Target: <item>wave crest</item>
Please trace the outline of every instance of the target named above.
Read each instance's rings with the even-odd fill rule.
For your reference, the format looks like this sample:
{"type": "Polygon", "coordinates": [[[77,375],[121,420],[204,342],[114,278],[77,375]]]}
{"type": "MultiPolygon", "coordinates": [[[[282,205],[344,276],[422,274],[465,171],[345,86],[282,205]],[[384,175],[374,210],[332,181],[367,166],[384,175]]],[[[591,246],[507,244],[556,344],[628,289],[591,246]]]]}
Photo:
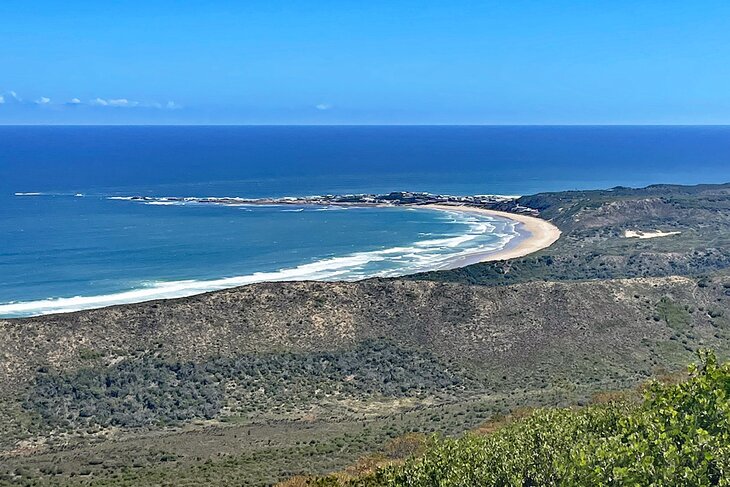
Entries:
{"type": "MultiPolygon", "coordinates": [[[[464,232],[416,241],[410,245],[358,252],[343,256],[334,256],[288,268],[267,272],[255,272],[251,274],[205,280],[184,280],[141,283],[137,288],[104,295],[64,297],[0,304],[0,316],[17,317],[76,311],[107,306],[162,299],[177,298],[260,282],[316,280],[331,281],[340,280],[351,281],[371,277],[392,277],[432,270],[446,269],[462,265],[470,259],[501,250],[513,239],[519,235],[516,229],[516,222],[498,218],[475,216],[454,211],[430,210],[440,212],[445,223],[460,224],[466,227],[464,232]]],[[[155,201],[156,204],[175,203],[155,201]]]]}

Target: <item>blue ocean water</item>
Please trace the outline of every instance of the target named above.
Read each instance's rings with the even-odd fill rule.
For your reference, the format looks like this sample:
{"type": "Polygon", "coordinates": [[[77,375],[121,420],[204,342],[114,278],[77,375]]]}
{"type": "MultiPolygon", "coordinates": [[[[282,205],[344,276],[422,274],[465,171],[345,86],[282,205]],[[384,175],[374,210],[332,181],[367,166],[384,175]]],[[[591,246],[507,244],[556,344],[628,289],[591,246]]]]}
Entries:
{"type": "Polygon", "coordinates": [[[510,221],[429,210],[262,207],[207,205],[154,205],[114,198],[122,196],[226,196],[257,197],[409,190],[456,194],[524,194],[542,191],[672,183],[730,182],[730,127],[0,127],[0,316],[22,316],[183,295],[264,280],[314,279],[354,279],[376,275],[397,275],[445,266],[456,256],[500,248],[516,235],[510,221]]]}

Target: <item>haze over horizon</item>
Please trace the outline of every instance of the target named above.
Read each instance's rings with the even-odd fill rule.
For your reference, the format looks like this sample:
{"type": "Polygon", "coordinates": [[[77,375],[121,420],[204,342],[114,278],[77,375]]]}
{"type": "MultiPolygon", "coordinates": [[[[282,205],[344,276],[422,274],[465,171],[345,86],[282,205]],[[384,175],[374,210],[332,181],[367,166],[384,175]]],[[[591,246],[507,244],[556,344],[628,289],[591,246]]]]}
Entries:
{"type": "Polygon", "coordinates": [[[0,25],[0,124],[600,124],[730,124],[730,68],[724,61],[730,57],[730,29],[726,28],[730,4],[718,1],[682,2],[614,2],[609,5],[568,2],[434,2],[427,5],[405,0],[366,3],[317,1],[302,3],[286,1],[145,2],[35,1],[6,0],[0,25]]]}

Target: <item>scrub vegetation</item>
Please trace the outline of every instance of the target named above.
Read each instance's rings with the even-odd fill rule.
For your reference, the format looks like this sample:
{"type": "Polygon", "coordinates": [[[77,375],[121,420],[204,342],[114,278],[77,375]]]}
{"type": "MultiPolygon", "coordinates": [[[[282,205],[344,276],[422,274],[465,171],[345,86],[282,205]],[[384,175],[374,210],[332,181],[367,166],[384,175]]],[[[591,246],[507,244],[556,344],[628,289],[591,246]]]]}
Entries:
{"type": "Polygon", "coordinates": [[[256,485],[348,482],[423,485],[472,483],[476,485],[579,485],[578,475],[589,475],[592,484],[608,483],[606,475],[640,485],[651,471],[666,485],[698,485],[695,479],[725,480],[727,432],[727,369],[707,354],[686,383],[673,380],[704,349],[713,349],[720,363],[730,356],[730,185],[552,193],[519,198],[518,204],[532,207],[559,226],[564,235],[552,246],[530,257],[402,278],[330,283],[309,282],[265,283],[185,298],[0,322],[0,485],[256,485]],[[625,230],[681,232],[673,235],[643,240],[625,237],[625,230]],[[664,378],[665,385],[650,386],[642,403],[630,391],[653,378],[664,378]]]}
{"type": "Polygon", "coordinates": [[[579,409],[542,409],[488,434],[470,434],[458,439],[431,439],[426,443],[425,452],[409,459],[403,464],[381,467],[371,474],[352,477],[344,475],[302,480],[304,484],[326,486],[334,485],[369,486],[474,486],[497,485],[512,486],[541,485],[581,486],[590,485],[640,485],[695,486],[730,485],[730,362],[719,366],[713,353],[702,352],[700,366],[691,366],[689,379],[678,384],[650,383],[646,388],[643,402],[612,402],[579,409]]]}

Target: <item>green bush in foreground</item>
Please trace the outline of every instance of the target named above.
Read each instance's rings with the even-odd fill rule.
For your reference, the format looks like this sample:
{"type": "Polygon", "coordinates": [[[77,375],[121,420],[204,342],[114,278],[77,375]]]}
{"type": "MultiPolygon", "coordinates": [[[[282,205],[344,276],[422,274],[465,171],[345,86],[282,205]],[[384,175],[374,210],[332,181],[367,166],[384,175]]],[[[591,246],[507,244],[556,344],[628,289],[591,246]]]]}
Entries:
{"type": "MultiPolygon", "coordinates": [[[[596,485],[681,486],[730,485],[730,364],[719,365],[713,353],[700,353],[701,364],[690,368],[690,380],[676,385],[650,384],[642,404],[616,404],[598,405],[578,410],[562,409],[541,410],[488,436],[470,435],[460,439],[432,440],[425,455],[408,461],[405,465],[382,468],[372,475],[349,481],[351,485],[436,486],[592,486],[596,485]]],[[[337,482],[331,477],[314,482],[322,486],[337,482]]]]}

